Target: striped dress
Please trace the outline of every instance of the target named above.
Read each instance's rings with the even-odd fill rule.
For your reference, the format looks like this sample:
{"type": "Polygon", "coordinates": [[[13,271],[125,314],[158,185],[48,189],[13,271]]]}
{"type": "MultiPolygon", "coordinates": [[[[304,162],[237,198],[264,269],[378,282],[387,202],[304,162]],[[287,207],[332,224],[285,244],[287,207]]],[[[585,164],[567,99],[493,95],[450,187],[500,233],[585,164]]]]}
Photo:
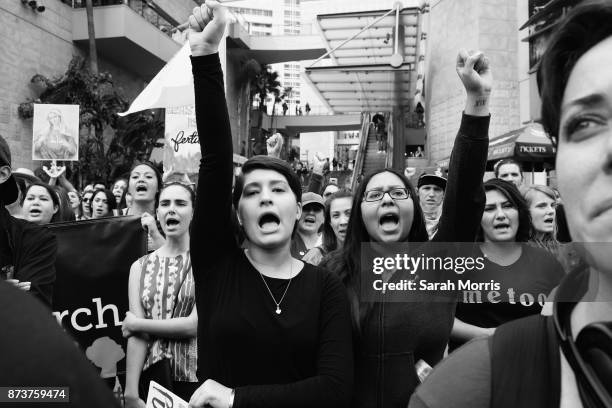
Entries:
{"type": "MultiPolygon", "coordinates": [[[[175,257],[160,257],[156,252],[140,258],[141,270],[140,285],[142,306],[147,319],[164,319],[189,316],[195,306],[195,289],[189,253],[188,251],[175,257]]],[[[195,336],[190,339],[170,339],[151,337],[148,346],[148,351],[143,370],[165,357],[170,358],[174,381],[197,382],[196,372],[197,364],[197,341],[195,336]]]]}

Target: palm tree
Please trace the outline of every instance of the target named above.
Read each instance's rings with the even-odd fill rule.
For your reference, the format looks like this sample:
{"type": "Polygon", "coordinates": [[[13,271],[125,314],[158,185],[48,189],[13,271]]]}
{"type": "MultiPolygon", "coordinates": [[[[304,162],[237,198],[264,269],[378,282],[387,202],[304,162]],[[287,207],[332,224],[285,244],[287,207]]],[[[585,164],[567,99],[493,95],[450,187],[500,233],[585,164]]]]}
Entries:
{"type": "Polygon", "coordinates": [[[278,95],[275,95],[271,119],[271,124],[272,128],[274,128],[275,108],[278,103],[282,103],[285,99],[290,98],[292,94],[292,87],[284,87],[283,89],[283,93],[278,95]]]}
{"type": "MultiPolygon", "coordinates": [[[[263,139],[263,119],[262,114],[266,109],[266,99],[269,95],[273,96],[274,100],[280,96],[280,89],[281,85],[278,79],[278,73],[272,71],[268,65],[262,64],[252,58],[244,62],[242,66],[240,82],[244,88],[240,93],[240,100],[238,104],[239,114],[239,119],[243,103],[243,95],[249,98],[244,97],[244,100],[248,100],[249,121],[250,119],[250,110],[255,99],[259,97],[259,104],[258,109],[260,112],[258,116],[256,129],[258,129],[255,139],[255,145],[264,146],[263,139]]],[[[249,157],[253,152],[253,147],[251,143],[246,143],[249,147],[249,157]]],[[[264,151],[256,149],[255,153],[261,153],[264,151]]],[[[244,134],[249,134],[248,129],[244,134]]],[[[240,125],[238,129],[242,129],[240,125]]]]}

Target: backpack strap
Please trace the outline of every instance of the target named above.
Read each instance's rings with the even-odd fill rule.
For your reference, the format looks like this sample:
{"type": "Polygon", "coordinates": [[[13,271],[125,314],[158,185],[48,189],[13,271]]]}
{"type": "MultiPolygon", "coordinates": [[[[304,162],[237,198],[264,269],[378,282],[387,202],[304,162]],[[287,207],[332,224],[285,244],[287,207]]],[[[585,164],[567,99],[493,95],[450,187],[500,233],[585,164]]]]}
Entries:
{"type": "Polygon", "coordinates": [[[498,408],[558,408],[560,401],[560,358],[558,341],[552,318],[539,315],[534,315],[529,317],[513,321],[498,327],[494,335],[489,338],[489,344],[491,355],[491,407],[498,408]]]}

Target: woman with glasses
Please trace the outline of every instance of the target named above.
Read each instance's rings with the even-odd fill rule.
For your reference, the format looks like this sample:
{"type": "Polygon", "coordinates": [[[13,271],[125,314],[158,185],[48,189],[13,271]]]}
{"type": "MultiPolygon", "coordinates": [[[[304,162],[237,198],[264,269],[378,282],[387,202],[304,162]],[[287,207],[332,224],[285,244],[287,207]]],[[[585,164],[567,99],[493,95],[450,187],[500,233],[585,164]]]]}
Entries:
{"type": "Polygon", "coordinates": [[[75,216],[75,220],[79,221],[85,219],[83,212],[81,196],[79,194],[76,190],[69,190],[67,194],[70,202],[70,206],[75,216]]]}
{"type": "MultiPolygon", "coordinates": [[[[356,190],[343,249],[327,265],[340,276],[347,290],[352,307],[352,321],[358,345],[356,365],[356,392],[352,403],[353,407],[405,407],[418,382],[415,364],[421,360],[432,366],[442,359],[453,324],[457,293],[448,294],[413,291],[388,291],[380,289],[382,284],[435,278],[425,272],[412,275],[409,271],[392,269],[379,276],[372,273],[372,265],[362,265],[363,259],[372,258],[399,250],[391,244],[403,243],[402,250],[416,256],[434,250],[434,245],[426,244],[428,237],[423,213],[413,187],[404,174],[392,169],[383,169],[367,175],[356,190]],[[367,254],[363,250],[363,243],[370,243],[367,254]]],[[[482,185],[488,148],[489,102],[492,80],[488,61],[481,52],[471,54],[461,49],[457,59],[456,70],[467,92],[467,102],[451,157],[449,176],[438,231],[433,240],[439,242],[474,242],[485,200],[482,185]]]]}
{"type": "Polygon", "coordinates": [[[93,195],[93,190],[89,191],[84,191],[82,195],[82,207],[83,211],[81,220],[82,219],[90,219],[91,217],[91,199],[93,195]]]}
{"type": "Polygon", "coordinates": [[[92,219],[96,219],[105,217],[109,217],[114,215],[113,211],[116,207],[116,201],[114,196],[110,190],[106,189],[98,189],[93,193],[92,198],[91,204],[92,214],[92,219]]]}
{"type": "Polygon", "coordinates": [[[191,61],[194,78],[196,117],[202,154],[190,246],[195,281],[198,316],[198,377],[203,383],[190,399],[190,406],[291,408],[296,407],[347,407],[351,397],[353,372],[352,340],[347,298],[339,279],[327,271],[293,258],[290,249],[292,236],[302,212],[300,182],[288,163],[272,156],[256,156],[246,161],[232,191],[233,167],[233,146],[218,49],[228,18],[227,10],[216,1],[208,0],[190,16],[191,61]],[[244,250],[238,244],[231,226],[232,202],[246,238],[244,250]]]}

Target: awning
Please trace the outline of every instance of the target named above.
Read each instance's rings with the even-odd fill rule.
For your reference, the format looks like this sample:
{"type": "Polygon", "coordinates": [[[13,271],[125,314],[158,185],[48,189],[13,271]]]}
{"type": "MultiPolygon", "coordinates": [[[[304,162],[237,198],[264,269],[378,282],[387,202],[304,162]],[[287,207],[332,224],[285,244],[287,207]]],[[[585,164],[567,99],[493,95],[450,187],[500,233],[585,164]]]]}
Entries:
{"type": "Polygon", "coordinates": [[[336,113],[357,113],[365,111],[391,111],[395,108],[411,105],[417,93],[417,81],[422,85],[422,79],[419,75],[419,68],[422,64],[421,8],[417,7],[402,8],[401,4],[392,10],[381,10],[321,15],[317,16],[316,25],[330,53],[331,61],[319,59],[305,70],[304,77],[316,90],[330,110],[336,113]]]}
{"type": "MultiPolygon", "coordinates": [[[[505,158],[512,158],[520,162],[534,162],[553,161],[555,154],[555,150],[541,125],[534,123],[507,133],[490,140],[489,145],[487,161],[497,160],[505,158]]],[[[436,162],[437,165],[444,168],[448,168],[450,158],[446,158],[436,162]]]]}

